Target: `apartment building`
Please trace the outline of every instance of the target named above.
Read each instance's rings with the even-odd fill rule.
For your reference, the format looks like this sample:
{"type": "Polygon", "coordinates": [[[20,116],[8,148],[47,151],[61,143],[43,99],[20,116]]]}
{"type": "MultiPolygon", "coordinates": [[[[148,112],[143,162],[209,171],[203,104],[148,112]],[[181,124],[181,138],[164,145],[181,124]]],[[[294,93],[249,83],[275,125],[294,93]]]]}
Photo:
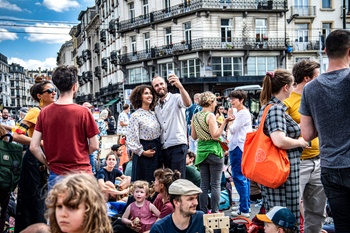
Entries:
{"type": "Polygon", "coordinates": [[[350,16],[348,13],[349,0],[344,1],[340,0],[339,1],[331,0],[314,1],[308,0],[288,0],[289,11],[287,13],[287,19],[286,23],[287,33],[286,40],[289,51],[287,58],[287,67],[290,71],[295,63],[302,59],[308,59],[320,62],[321,66],[321,73],[326,70],[328,63],[328,59],[324,52],[325,43],[325,39],[332,30],[344,28],[343,22],[348,30],[350,27],[350,16]],[[343,2],[345,2],[345,18],[344,20],[343,6],[343,2]]]}
{"type": "Polygon", "coordinates": [[[5,107],[7,107],[11,105],[10,86],[10,81],[11,75],[9,72],[9,66],[8,61],[6,56],[0,53],[0,110],[1,110],[5,107]]]}

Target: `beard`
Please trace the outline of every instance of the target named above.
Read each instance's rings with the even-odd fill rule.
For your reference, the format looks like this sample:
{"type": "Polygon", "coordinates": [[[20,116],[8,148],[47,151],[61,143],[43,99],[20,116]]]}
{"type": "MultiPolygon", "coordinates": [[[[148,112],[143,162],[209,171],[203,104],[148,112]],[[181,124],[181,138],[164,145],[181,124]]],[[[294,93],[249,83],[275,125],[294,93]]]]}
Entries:
{"type": "Polygon", "coordinates": [[[4,115],[1,117],[5,120],[8,119],[8,115],[4,115]]]}
{"type": "Polygon", "coordinates": [[[165,87],[162,89],[158,91],[160,92],[156,92],[157,96],[160,98],[164,97],[164,95],[165,97],[168,92],[167,87],[165,87]]]}

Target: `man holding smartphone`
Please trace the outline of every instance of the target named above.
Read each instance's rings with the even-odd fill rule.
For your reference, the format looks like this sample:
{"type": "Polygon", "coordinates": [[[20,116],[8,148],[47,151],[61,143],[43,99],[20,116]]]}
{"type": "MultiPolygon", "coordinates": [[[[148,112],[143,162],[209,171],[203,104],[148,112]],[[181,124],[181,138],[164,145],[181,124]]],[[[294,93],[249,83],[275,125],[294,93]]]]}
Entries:
{"type": "Polygon", "coordinates": [[[163,158],[164,166],[174,170],[178,170],[181,174],[182,179],[186,177],[186,156],[188,148],[187,141],[187,132],[185,111],[192,103],[190,96],[181,83],[178,77],[173,72],[169,72],[168,80],[171,85],[179,89],[179,93],[173,94],[168,92],[167,85],[164,79],[159,76],[155,76],[152,81],[152,85],[159,99],[155,108],[155,112],[162,129],[161,140],[163,152],[163,158]]]}

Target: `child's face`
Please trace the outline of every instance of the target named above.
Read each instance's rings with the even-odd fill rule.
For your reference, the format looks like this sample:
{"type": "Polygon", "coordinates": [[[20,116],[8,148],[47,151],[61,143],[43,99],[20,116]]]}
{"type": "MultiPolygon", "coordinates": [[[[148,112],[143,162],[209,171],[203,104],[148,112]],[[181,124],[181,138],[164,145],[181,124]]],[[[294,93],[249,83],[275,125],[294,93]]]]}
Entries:
{"type": "Polygon", "coordinates": [[[145,200],[146,196],[146,190],[143,188],[137,188],[134,190],[134,194],[133,194],[136,201],[140,202],[141,201],[145,200]]]}
{"type": "Polygon", "coordinates": [[[273,223],[269,223],[265,222],[265,226],[264,227],[265,233],[277,233],[278,231],[278,227],[273,223]]]}
{"type": "Polygon", "coordinates": [[[62,232],[71,233],[83,233],[83,228],[84,214],[86,209],[84,201],[75,209],[69,206],[64,205],[63,202],[66,196],[66,194],[59,194],[58,197],[55,209],[55,216],[58,224],[62,232]]]}
{"type": "Polygon", "coordinates": [[[186,165],[189,165],[192,161],[192,159],[188,156],[190,155],[186,155],[186,165]]]}

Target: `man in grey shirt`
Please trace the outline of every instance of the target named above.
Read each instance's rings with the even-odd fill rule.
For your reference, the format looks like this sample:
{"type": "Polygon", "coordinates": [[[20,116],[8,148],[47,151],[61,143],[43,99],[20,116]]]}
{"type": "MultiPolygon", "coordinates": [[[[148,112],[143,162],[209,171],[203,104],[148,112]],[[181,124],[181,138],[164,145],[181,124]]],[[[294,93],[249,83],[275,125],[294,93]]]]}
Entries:
{"type": "Polygon", "coordinates": [[[350,72],[349,68],[350,60],[350,32],[346,30],[336,30],[329,34],[326,40],[326,53],[328,57],[329,63],[327,71],[310,82],[304,87],[299,111],[301,114],[301,132],[305,140],[309,141],[318,136],[320,144],[321,170],[321,180],[332,211],[332,216],[334,220],[336,232],[349,232],[350,226],[350,212],[349,210],[350,202],[350,131],[348,128],[350,124],[350,110],[349,106],[350,92],[350,72]]]}
{"type": "Polygon", "coordinates": [[[155,112],[162,129],[161,140],[163,152],[163,160],[164,166],[174,170],[178,170],[181,174],[182,179],[186,177],[186,156],[188,148],[187,142],[187,129],[185,112],[186,108],[192,104],[191,98],[188,93],[184,88],[178,78],[175,74],[171,74],[168,78],[169,83],[179,89],[179,93],[173,94],[168,92],[167,85],[164,79],[159,76],[154,77],[152,81],[152,85],[159,99],[155,108],[155,112]]]}

